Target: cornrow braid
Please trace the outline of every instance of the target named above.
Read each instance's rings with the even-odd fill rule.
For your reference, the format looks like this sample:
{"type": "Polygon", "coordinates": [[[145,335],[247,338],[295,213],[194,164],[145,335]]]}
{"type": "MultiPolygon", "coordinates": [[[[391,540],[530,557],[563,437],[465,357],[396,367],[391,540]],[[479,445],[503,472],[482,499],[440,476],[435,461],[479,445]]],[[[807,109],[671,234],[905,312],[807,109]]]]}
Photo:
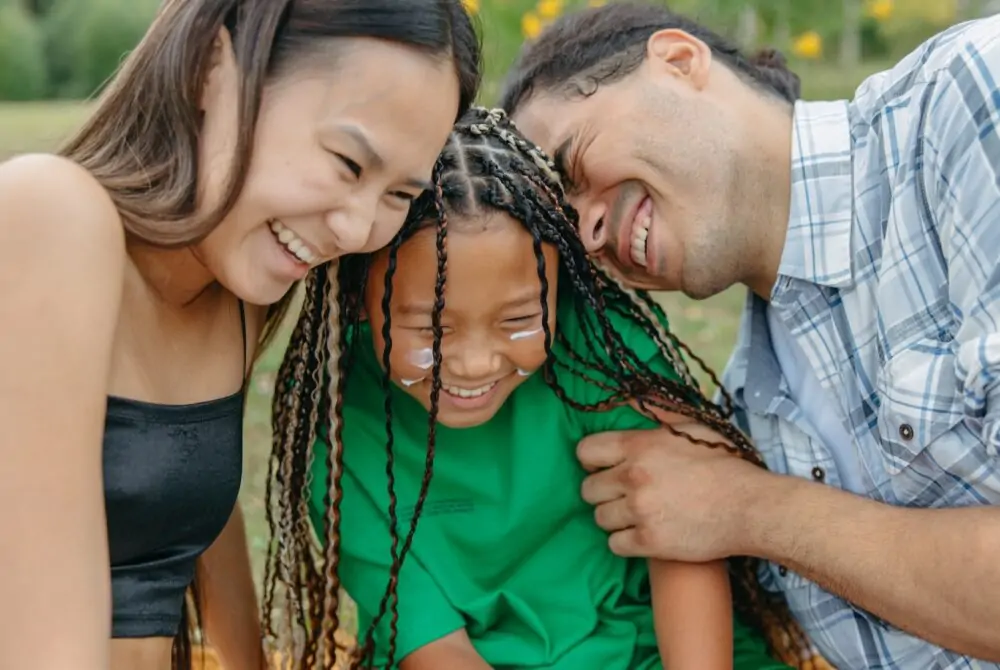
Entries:
{"type": "MultiPolygon", "coordinates": [[[[433,314],[434,354],[431,388],[440,389],[440,345],[446,260],[443,243],[449,221],[464,220],[495,212],[503,213],[520,222],[532,236],[541,287],[540,295],[547,358],[542,370],[546,383],[562,401],[581,411],[602,411],[633,402],[654,421],[658,410],[684,415],[708,426],[725,438],[724,443],[697,439],[667,425],[665,429],[703,446],[725,449],[763,468],[762,458],[747,437],[732,423],[732,401],[723,389],[721,406],[712,402],[697,385],[689,365],[690,360],[717,383],[717,375],[668,329],[659,307],[646,292],[629,289],[596,267],[576,232],[577,214],[564,197],[560,176],[545,152],[521,136],[502,111],[474,108],[458,123],[437,163],[434,178],[435,188],[417,198],[401,231],[391,243],[385,280],[383,382],[388,397],[389,372],[391,283],[397,249],[418,230],[436,225],[438,243],[437,300],[433,314]],[[550,290],[542,250],[547,243],[558,251],[560,279],[559,299],[571,302],[583,330],[582,345],[572,346],[565,336],[550,332],[547,295],[550,290]],[[677,373],[677,378],[654,374],[621,337],[608,318],[610,312],[619,314],[642,327],[677,373]],[[604,391],[606,396],[588,405],[569,396],[559,379],[564,375],[576,376],[604,391]]],[[[810,667],[811,646],[791,616],[783,599],[763,590],[756,579],[757,559],[733,558],[730,565],[736,612],[763,632],[773,654],[796,667],[810,667]]],[[[437,390],[432,395],[425,477],[402,550],[398,550],[394,494],[390,494],[390,521],[392,537],[392,564],[386,591],[353,667],[368,667],[374,657],[374,630],[384,615],[390,615],[387,669],[395,664],[395,635],[398,616],[397,588],[401,567],[415,532],[432,471],[437,390]]],[[[391,486],[391,407],[387,402],[387,453],[391,486]]],[[[368,267],[370,259],[355,261],[368,267]]],[[[351,290],[359,294],[364,284],[351,290]]]]}

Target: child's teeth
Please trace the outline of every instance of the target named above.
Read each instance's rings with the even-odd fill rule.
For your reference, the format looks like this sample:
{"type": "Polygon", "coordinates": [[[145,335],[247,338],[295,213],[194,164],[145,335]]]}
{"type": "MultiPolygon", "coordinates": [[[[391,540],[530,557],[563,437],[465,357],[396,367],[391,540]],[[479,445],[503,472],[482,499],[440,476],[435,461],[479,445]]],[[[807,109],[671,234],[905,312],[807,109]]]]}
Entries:
{"type": "Polygon", "coordinates": [[[458,387],[445,385],[444,388],[449,394],[465,398],[471,398],[480,396],[492,389],[495,383],[476,389],[465,389],[458,387]]]}
{"type": "Polygon", "coordinates": [[[282,229],[278,236],[280,241],[284,244],[289,244],[295,237],[291,231],[287,229],[282,229]]]}

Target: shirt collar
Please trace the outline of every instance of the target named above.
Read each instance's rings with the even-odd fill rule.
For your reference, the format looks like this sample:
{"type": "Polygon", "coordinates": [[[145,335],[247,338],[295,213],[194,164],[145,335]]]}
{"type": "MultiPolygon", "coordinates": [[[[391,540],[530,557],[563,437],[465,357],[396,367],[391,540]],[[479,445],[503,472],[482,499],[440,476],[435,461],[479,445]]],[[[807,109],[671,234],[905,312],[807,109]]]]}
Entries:
{"type": "Polygon", "coordinates": [[[792,142],[790,214],[785,244],[779,267],[779,275],[825,286],[842,287],[852,284],[851,244],[853,205],[852,142],[847,101],[823,102],[799,102],[794,107],[792,142]]]}

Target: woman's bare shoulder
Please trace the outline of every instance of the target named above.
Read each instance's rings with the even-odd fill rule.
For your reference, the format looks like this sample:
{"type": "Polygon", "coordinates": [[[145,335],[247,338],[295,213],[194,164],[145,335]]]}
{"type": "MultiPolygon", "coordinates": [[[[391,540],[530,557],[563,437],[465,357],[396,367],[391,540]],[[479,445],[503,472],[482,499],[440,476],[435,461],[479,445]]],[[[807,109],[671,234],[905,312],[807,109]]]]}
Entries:
{"type": "Polygon", "coordinates": [[[45,244],[44,253],[57,253],[61,250],[74,250],[77,254],[94,252],[93,260],[106,261],[113,257],[123,261],[124,247],[124,231],[118,213],[108,193],[86,169],[68,159],[50,154],[25,154],[0,163],[0,201],[3,205],[0,215],[0,235],[14,243],[26,236],[33,240],[35,245],[45,244]]]}

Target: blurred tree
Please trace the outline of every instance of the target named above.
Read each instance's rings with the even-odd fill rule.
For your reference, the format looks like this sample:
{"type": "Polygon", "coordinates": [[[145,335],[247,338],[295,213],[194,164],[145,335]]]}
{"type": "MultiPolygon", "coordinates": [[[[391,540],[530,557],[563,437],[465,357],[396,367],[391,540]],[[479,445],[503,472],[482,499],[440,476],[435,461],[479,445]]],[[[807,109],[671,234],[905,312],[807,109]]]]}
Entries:
{"type": "Polygon", "coordinates": [[[843,26],[841,35],[840,54],[840,62],[843,67],[854,68],[860,64],[862,56],[862,11],[861,0],[842,0],[842,16],[843,26]]]}
{"type": "Polygon", "coordinates": [[[18,1],[0,0],[0,100],[24,101],[42,98],[47,88],[47,76],[44,43],[39,25],[31,13],[18,1]]]}
{"type": "Polygon", "coordinates": [[[43,24],[47,51],[49,55],[53,93],[58,97],[79,98],[89,97],[99,91],[108,78],[114,73],[125,56],[139,41],[152,20],[159,0],[54,0],[53,5],[43,24]]]}

